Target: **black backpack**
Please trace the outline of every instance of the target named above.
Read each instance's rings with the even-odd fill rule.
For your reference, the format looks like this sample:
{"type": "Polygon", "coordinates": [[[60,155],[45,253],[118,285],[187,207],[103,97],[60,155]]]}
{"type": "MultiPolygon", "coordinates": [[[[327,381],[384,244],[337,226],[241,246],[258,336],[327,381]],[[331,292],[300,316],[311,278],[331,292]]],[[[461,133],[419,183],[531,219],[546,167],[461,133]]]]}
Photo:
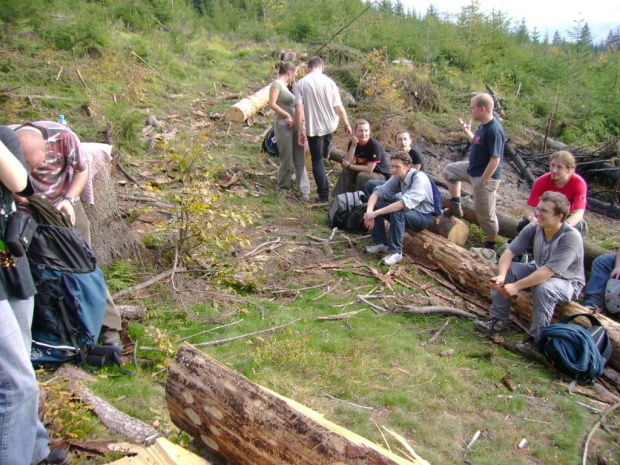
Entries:
{"type": "Polygon", "coordinates": [[[279,156],[279,151],[276,140],[275,133],[275,126],[272,126],[264,138],[262,144],[262,151],[267,153],[270,156],[279,156]]]}
{"type": "Polygon", "coordinates": [[[541,332],[541,342],[542,352],[550,363],[559,371],[568,375],[574,380],[570,387],[576,382],[587,385],[593,384],[593,379],[603,374],[604,367],[612,356],[612,347],[608,334],[597,318],[590,314],[576,314],[563,319],[558,323],[543,328],[541,332]],[[590,327],[584,328],[575,324],[568,324],[577,317],[586,317],[590,322],[590,327]]]}
{"type": "MultiPolygon", "coordinates": [[[[51,204],[37,196],[31,196],[30,207],[39,224],[27,251],[27,255],[36,289],[32,326],[31,361],[34,367],[54,368],[65,362],[103,366],[109,364],[121,365],[121,351],[119,347],[96,345],[104,317],[106,301],[106,287],[103,273],[97,266],[94,254],[84,239],[74,228],[64,225],[66,220],[51,204]]],[[[122,371],[127,374],[131,373],[121,367],[122,371]]]]}
{"type": "Polygon", "coordinates": [[[361,227],[365,230],[363,223],[363,216],[365,212],[367,199],[363,191],[347,192],[335,196],[329,211],[328,216],[330,227],[348,230],[358,232],[360,224],[360,212],[361,214],[361,227]]]}

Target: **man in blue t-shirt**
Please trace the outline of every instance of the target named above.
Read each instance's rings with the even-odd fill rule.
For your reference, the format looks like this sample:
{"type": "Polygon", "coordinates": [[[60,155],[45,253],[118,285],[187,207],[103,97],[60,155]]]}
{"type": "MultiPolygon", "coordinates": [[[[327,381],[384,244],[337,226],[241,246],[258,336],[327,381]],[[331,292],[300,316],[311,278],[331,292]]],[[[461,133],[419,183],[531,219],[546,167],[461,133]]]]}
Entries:
{"type": "Polygon", "coordinates": [[[475,209],[479,224],[486,235],[485,247],[494,249],[498,231],[498,223],[496,215],[496,194],[501,178],[501,160],[503,156],[505,141],[504,131],[501,125],[493,116],[493,99],[488,93],[475,95],[471,100],[469,112],[471,117],[469,122],[458,119],[468,139],[472,145],[468,161],[452,163],[445,167],[443,174],[447,181],[451,199],[450,207],[443,212],[445,216],[463,217],[463,212],[461,206],[461,181],[468,182],[472,185],[475,209]],[[472,133],[471,126],[472,120],[477,121],[481,123],[476,132],[472,133]]]}

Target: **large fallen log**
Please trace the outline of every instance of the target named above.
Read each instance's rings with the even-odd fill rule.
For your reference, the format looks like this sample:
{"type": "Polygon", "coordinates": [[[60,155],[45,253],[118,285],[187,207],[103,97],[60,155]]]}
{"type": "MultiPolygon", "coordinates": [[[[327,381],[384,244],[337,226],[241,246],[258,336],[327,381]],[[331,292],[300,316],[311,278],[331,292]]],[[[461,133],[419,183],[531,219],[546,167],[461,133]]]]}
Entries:
{"type": "MultiPolygon", "coordinates": [[[[439,236],[426,231],[414,233],[407,230],[405,235],[404,246],[404,251],[407,255],[424,263],[432,263],[456,285],[470,292],[474,292],[480,297],[490,302],[490,278],[497,274],[497,267],[478,256],[454,244],[439,236]]],[[[609,365],[616,370],[620,370],[620,323],[598,314],[597,317],[606,329],[611,339],[614,350],[609,365]]],[[[521,291],[514,300],[512,308],[517,314],[531,321],[532,299],[530,292],[521,291]]],[[[572,301],[571,303],[556,307],[555,318],[559,319],[578,313],[591,313],[588,309],[572,301]]]]}
{"type": "Polygon", "coordinates": [[[166,386],[166,397],[172,421],[206,447],[233,463],[258,465],[279,464],[311,465],[352,464],[428,464],[417,456],[413,462],[400,457],[353,433],[326,420],[318,413],[252,382],[237,372],[220,364],[189,344],[183,344],[169,368],[169,375],[166,386]]]}
{"type": "MultiPolygon", "coordinates": [[[[499,234],[504,237],[509,238],[513,238],[517,236],[517,227],[522,218],[516,218],[506,213],[497,210],[497,214],[499,225],[499,234]]],[[[585,241],[585,259],[586,267],[589,269],[594,259],[603,254],[611,253],[609,251],[595,244],[585,241]]],[[[467,198],[461,197],[461,203],[464,215],[463,219],[471,223],[478,224],[478,220],[474,207],[473,202],[467,198]]],[[[449,207],[450,197],[449,191],[440,187],[439,190],[442,196],[442,200],[444,207],[449,207]]]]}
{"type": "Polygon", "coordinates": [[[255,93],[241,100],[230,107],[225,111],[224,119],[231,122],[244,123],[246,119],[253,115],[268,104],[269,96],[270,83],[255,93]]]}

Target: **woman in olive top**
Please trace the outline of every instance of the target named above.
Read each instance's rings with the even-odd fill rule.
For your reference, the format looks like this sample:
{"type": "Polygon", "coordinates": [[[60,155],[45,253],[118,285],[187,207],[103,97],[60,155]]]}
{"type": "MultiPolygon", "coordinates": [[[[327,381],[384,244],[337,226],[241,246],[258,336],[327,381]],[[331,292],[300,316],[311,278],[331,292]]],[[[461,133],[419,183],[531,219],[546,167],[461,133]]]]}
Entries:
{"type": "Polygon", "coordinates": [[[269,96],[269,106],[276,113],[275,130],[276,141],[278,148],[280,161],[277,188],[279,192],[288,193],[291,189],[291,179],[292,165],[294,167],[300,195],[303,200],[309,200],[310,186],[305,164],[304,147],[298,144],[298,131],[303,131],[303,128],[296,128],[295,121],[295,99],[291,90],[295,77],[295,66],[290,63],[279,63],[277,67],[279,71],[277,79],[271,85],[269,96]]]}

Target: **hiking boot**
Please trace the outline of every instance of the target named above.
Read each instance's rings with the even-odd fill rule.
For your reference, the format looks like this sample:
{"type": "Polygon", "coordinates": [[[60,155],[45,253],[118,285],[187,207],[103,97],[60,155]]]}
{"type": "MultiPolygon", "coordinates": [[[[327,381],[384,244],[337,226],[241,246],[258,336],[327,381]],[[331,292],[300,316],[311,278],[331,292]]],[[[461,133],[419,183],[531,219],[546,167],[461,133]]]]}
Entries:
{"type": "Polygon", "coordinates": [[[537,353],[541,353],[541,349],[539,345],[535,342],[534,338],[530,337],[522,342],[515,345],[515,350],[522,354],[528,356],[537,353]]]}
{"type": "Polygon", "coordinates": [[[382,259],[382,261],[384,264],[389,266],[394,265],[399,262],[402,258],[402,253],[392,253],[382,259]]]}
{"type": "Polygon", "coordinates": [[[363,247],[363,252],[368,253],[385,253],[388,251],[388,247],[386,245],[379,243],[380,244],[375,244],[363,247]]]}
{"type": "Polygon", "coordinates": [[[460,202],[458,203],[451,201],[450,202],[450,206],[447,208],[443,210],[443,216],[448,217],[454,216],[458,218],[462,218],[463,216],[463,212],[462,207],[460,202]]]}
{"type": "Polygon", "coordinates": [[[108,328],[104,328],[100,337],[100,339],[103,345],[111,346],[120,348],[122,351],[122,344],[119,330],[108,328]]]}
{"type": "Polygon", "coordinates": [[[69,457],[67,452],[62,449],[52,449],[49,454],[40,464],[61,465],[68,465],[69,461],[69,457]]]}
{"type": "Polygon", "coordinates": [[[504,325],[501,321],[496,318],[492,318],[486,321],[478,320],[474,321],[474,325],[476,329],[480,332],[487,334],[503,333],[509,328],[509,324],[504,325]]]}

